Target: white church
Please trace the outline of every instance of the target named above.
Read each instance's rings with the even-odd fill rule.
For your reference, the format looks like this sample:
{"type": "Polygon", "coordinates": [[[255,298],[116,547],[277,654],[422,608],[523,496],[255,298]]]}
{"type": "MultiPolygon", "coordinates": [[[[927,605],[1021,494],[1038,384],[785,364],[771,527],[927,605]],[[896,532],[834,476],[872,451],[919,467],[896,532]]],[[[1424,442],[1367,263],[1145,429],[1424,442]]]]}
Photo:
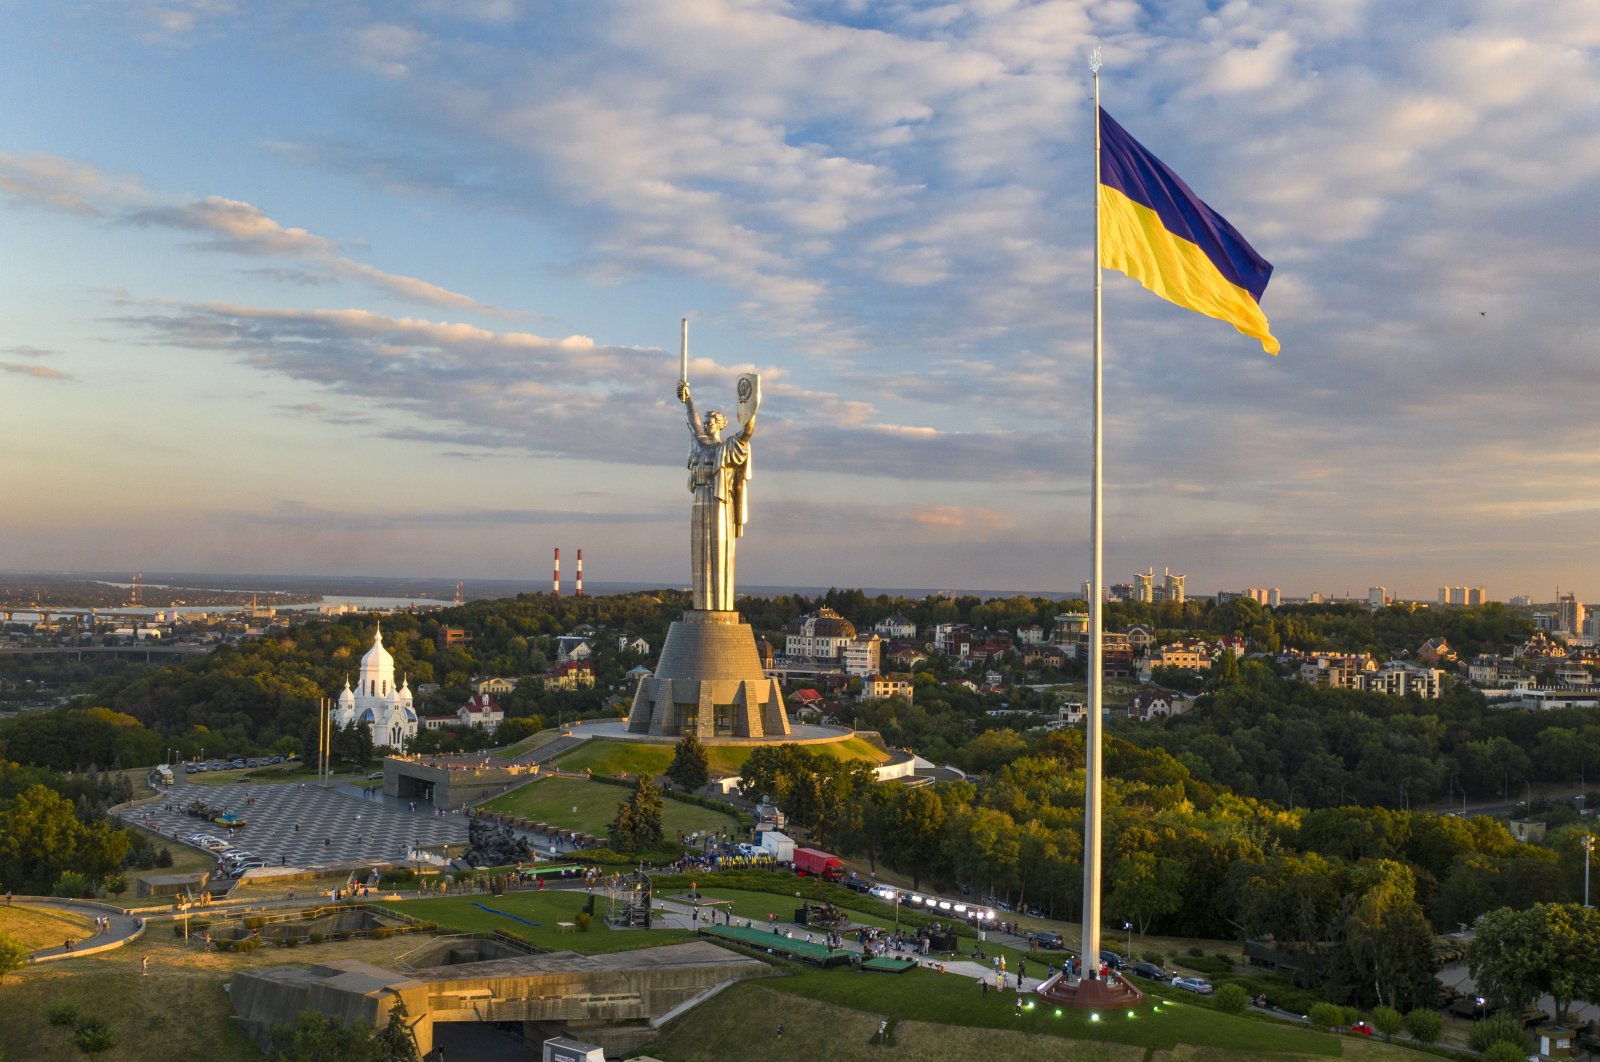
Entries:
{"type": "Polygon", "coordinates": [[[372,647],[361,659],[358,682],[353,690],[349,680],[338,697],[332,723],[341,727],[357,722],[366,725],[371,732],[374,746],[402,751],[418,731],[418,718],[414,710],[412,693],[405,680],[397,687],[394,680],[394,658],[382,645],[381,624],[375,634],[372,647]]]}

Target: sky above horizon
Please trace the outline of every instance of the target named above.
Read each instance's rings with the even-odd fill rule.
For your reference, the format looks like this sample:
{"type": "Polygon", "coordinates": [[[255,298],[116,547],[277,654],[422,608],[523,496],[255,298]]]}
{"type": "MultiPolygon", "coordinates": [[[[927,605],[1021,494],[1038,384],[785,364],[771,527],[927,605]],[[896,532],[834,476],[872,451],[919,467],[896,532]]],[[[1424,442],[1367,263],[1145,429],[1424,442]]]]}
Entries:
{"type": "Polygon", "coordinates": [[[762,373],[750,524],[738,547],[740,584],[1075,590],[1088,574],[1093,192],[1090,48],[1102,45],[1104,107],[1232,223],[1277,269],[1262,301],[1282,354],[1105,273],[1105,572],[1112,583],[1149,568],[1187,573],[1190,593],[1277,586],[1286,594],[1433,596],[1439,585],[1485,585],[1491,598],[1600,597],[1594,557],[1600,502],[1600,312],[1595,265],[1600,167],[1600,12],[1590,0],[1171,2],[673,2],[101,0],[0,0],[0,313],[0,380],[9,455],[0,465],[0,569],[180,570],[547,580],[553,546],[594,581],[688,583],[687,427],[676,397],[679,318],[690,318],[691,382],[699,408],[731,408],[738,373],[762,373]]]}

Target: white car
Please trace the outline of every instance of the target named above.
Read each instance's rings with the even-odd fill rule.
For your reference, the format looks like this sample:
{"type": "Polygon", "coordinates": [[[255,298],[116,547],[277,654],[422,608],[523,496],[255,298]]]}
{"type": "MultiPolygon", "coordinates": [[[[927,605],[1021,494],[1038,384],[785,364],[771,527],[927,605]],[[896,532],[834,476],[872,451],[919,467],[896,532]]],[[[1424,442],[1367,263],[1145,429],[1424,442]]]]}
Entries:
{"type": "Polygon", "coordinates": [[[1202,995],[1213,994],[1214,988],[1210,983],[1201,978],[1183,977],[1174,977],[1171,982],[1172,986],[1202,995]]]}
{"type": "Polygon", "coordinates": [[[228,843],[220,838],[210,835],[199,834],[192,839],[194,844],[212,852],[222,852],[228,849],[228,843]]]}

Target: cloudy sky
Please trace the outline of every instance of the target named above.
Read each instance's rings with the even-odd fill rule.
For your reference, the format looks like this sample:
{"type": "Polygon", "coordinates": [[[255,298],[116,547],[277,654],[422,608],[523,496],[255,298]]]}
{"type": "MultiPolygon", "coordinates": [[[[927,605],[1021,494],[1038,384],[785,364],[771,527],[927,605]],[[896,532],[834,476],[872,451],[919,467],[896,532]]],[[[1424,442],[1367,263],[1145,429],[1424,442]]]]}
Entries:
{"type": "Polygon", "coordinates": [[[1256,585],[1337,594],[1377,584],[1422,597],[1444,584],[1484,584],[1492,597],[1600,596],[1594,546],[1600,538],[1600,14],[1592,0],[1376,0],[957,2],[346,0],[0,0],[0,392],[7,452],[0,464],[0,568],[340,573],[546,580],[551,547],[583,548],[591,581],[687,582],[686,427],[676,398],[678,319],[691,319],[691,381],[701,406],[730,405],[737,372],[763,374],[751,525],[739,548],[742,584],[1072,590],[1087,574],[1093,170],[1089,49],[1104,46],[1104,106],[1242,231],[1277,270],[1263,300],[1282,355],[1106,274],[1106,564],[1112,582],[1150,566],[1188,573],[1191,593],[1256,585]]]}

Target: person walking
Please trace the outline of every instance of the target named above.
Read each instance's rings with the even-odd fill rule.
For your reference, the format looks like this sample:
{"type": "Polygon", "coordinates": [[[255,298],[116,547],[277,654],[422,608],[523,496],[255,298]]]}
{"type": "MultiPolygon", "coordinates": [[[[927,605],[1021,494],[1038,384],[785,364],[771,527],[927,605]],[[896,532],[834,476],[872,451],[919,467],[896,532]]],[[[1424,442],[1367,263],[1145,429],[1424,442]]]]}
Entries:
{"type": "Polygon", "coordinates": [[[149,956],[146,955],[141,958],[141,976],[148,976],[149,964],[149,956]]]}

